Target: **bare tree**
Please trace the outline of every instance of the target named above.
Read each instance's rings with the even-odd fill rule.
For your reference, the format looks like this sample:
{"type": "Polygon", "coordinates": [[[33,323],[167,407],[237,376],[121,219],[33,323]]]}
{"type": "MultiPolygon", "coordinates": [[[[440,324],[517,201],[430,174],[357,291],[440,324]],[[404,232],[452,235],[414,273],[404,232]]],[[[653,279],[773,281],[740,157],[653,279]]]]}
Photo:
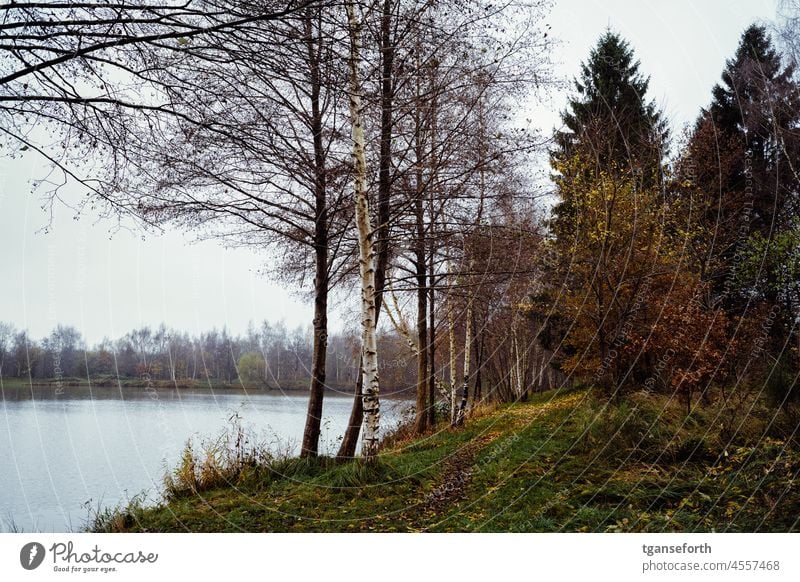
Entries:
{"type": "Polygon", "coordinates": [[[144,2],[132,4],[123,0],[95,2],[10,2],[0,6],[0,132],[7,156],[32,149],[48,160],[60,175],[48,175],[38,184],[49,188],[47,202],[53,203],[65,183],[76,180],[96,196],[103,197],[103,186],[95,175],[94,157],[112,157],[119,171],[124,166],[127,143],[132,137],[125,129],[144,123],[157,125],[166,117],[177,117],[187,124],[203,124],[224,135],[228,128],[208,125],[207,121],[175,108],[166,95],[163,78],[148,57],[154,50],[182,54],[204,44],[211,38],[236,37],[272,22],[279,21],[318,1],[304,0],[287,4],[208,0],[162,3],[144,2]]]}
{"type": "MultiPolygon", "coordinates": [[[[545,77],[537,77],[538,68],[547,63],[532,58],[521,65],[523,56],[532,57],[528,51],[539,42],[521,34],[501,32],[506,18],[513,18],[514,5],[506,4],[499,7],[484,7],[491,16],[488,22],[479,17],[450,20],[444,15],[446,8],[432,9],[418,25],[418,41],[410,59],[412,74],[402,88],[399,108],[408,112],[398,120],[398,141],[408,146],[396,148],[405,155],[397,163],[408,170],[399,179],[401,196],[395,200],[394,211],[396,230],[394,268],[396,289],[416,294],[417,344],[426,348],[417,351],[418,369],[416,429],[421,433],[432,421],[436,381],[435,347],[437,342],[435,298],[438,293],[448,295],[446,265],[456,260],[457,294],[474,287],[479,279],[464,260],[463,240],[468,232],[485,218],[491,220],[490,210],[500,207],[509,190],[496,188],[487,176],[511,161],[516,153],[527,154],[542,143],[519,131],[509,130],[507,121],[513,108],[511,98],[523,99],[535,78],[545,85],[550,81],[545,77]],[[438,44],[441,38],[448,38],[448,46],[438,44]]],[[[467,300],[457,319],[473,318],[467,300]]],[[[450,375],[454,387],[457,372],[451,363],[450,375]]],[[[455,398],[451,395],[453,416],[457,416],[455,398]]],[[[520,194],[530,192],[530,188],[522,188],[520,194]]],[[[466,349],[471,351],[471,337],[466,349]]]]}
{"type": "Polygon", "coordinates": [[[285,276],[303,278],[307,272],[314,272],[314,337],[309,405],[301,455],[317,455],[326,375],[328,297],[332,284],[350,268],[354,243],[348,233],[353,222],[345,187],[350,172],[345,157],[339,84],[345,74],[337,34],[342,24],[335,9],[316,4],[270,28],[220,44],[207,45],[196,58],[168,60],[161,69],[170,77],[172,101],[217,125],[231,128],[225,137],[206,127],[186,127],[179,122],[164,133],[164,142],[138,151],[139,182],[117,189],[117,195],[133,197],[140,212],[150,221],[175,223],[233,244],[284,249],[278,268],[285,276]],[[266,46],[281,46],[281,51],[266,51],[266,46]]]}
{"type": "Polygon", "coordinates": [[[779,0],[778,5],[777,21],[774,28],[777,38],[782,48],[784,53],[797,70],[800,65],[800,0],[779,0]]]}

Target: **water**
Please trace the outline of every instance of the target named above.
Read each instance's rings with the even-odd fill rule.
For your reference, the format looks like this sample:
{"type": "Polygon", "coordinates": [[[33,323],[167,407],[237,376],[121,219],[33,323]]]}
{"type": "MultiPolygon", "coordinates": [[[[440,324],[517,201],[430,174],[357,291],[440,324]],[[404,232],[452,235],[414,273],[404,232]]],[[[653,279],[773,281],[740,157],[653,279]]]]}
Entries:
{"type": "MultiPolygon", "coordinates": [[[[52,388],[4,390],[0,421],[0,532],[14,528],[26,531],[59,532],[78,530],[85,524],[89,510],[125,504],[134,495],[145,492],[148,503],[158,501],[165,472],[176,465],[188,438],[196,443],[217,437],[229,424],[230,417],[237,412],[244,427],[256,433],[260,440],[275,449],[297,454],[305,422],[308,395],[301,393],[189,390],[152,390],[124,388],[124,398],[118,389],[65,388],[63,394],[57,396],[52,388]]],[[[353,397],[325,395],[320,449],[324,453],[335,453],[349,417],[353,397]]],[[[395,427],[406,401],[383,400],[382,427],[395,427]]]]}

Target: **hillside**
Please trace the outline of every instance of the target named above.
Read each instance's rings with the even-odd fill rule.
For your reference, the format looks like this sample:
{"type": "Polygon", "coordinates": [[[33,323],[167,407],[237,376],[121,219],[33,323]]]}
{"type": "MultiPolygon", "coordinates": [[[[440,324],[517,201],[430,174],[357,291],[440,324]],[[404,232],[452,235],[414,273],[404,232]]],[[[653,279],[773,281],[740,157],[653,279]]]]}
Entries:
{"type": "Polygon", "coordinates": [[[561,394],[543,393],[530,402],[503,406],[471,419],[464,430],[445,429],[420,439],[389,438],[377,465],[338,464],[328,458],[314,461],[291,459],[239,468],[233,486],[211,481],[195,480],[195,493],[177,486],[186,482],[186,466],[172,477],[172,499],[163,506],[147,509],[134,505],[121,512],[110,512],[97,516],[92,528],[103,531],[308,531],[789,531],[796,528],[800,509],[797,480],[800,469],[800,453],[780,438],[781,423],[752,413],[727,447],[720,445],[726,422],[707,406],[700,416],[686,417],[683,406],[644,394],[635,396],[633,405],[606,407],[587,390],[561,394]]]}

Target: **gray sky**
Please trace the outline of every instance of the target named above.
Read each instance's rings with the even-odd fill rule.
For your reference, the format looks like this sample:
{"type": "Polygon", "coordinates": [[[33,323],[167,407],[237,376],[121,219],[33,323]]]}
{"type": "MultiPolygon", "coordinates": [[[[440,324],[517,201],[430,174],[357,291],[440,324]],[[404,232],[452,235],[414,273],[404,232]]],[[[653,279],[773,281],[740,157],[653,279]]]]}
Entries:
{"type": "Polygon", "coordinates": [[[0,321],[10,321],[20,328],[27,328],[35,338],[46,335],[57,323],[74,324],[92,344],[104,337],[116,338],[140,324],[157,325],[162,322],[190,333],[225,326],[237,333],[245,330],[249,321],[284,320],[291,327],[307,324],[310,311],[296,297],[257,273],[266,259],[243,249],[229,250],[212,241],[191,244],[192,236],[172,231],[160,237],[116,229],[116,223],[86,216],[76,222],[73,211],[65,207],[56,209],[52,227],[48,233],[41,232],[50,217],[41,210],[38,196],[31,194],[30,179],[41,175],[42,169],[32,155],[23,160],[4,164],[5,174],[0,173],[0,239],[3,250],[3,283],[0,287],[0,321]]]}
{"type": "MultiPolygon", "coordinates": [[[[650,95],[663,108],[674,130],[695,119],[700,107],[709,104],[711,87],[718,81],[726,60],[732,57],[744,28],[758,20],[772,20],[776,13],[776,0],[582,0],[556,1],[551,20],[554,37],[565,41],[556,54],[560,73],[571,78],[577,75],[580,65],[608,25],[629,41],[641,63],[640,71],[651,77],[650,95]]],[[[554,95],[555,105],[549,127],[558,123],[557,112],[564,108],[564,94],[554,95]]]]}
{"type": "MultiPolygon", "coordinates": [[[[114,225],[86,216],[75,222],[71,209],[58,208],[49,234],[40,231],[49,222],[36,195],[32,196],[29,181],[43,174],[43,167],[32,155],[22,160],[0,160],[0,248],[3,254],[0,294],[0,319],[29,330],[35,338],[45,336],[56,323],[75,324],[92,344],[104,337],[117,337],[136,326],[165,324],[191,333],[224,325],[237,334],[244,331],[249,321],[284,319],[288,326],[310,323],[311,307],[297,297],[297,289],[285,290],[257,273],[267,259],[246,250],[223,249],[214,242],[190,244],[191,239],[174,232],[142,240],[140,235],[122,230],[109,239],[109,231],[114,225]]],[[[552,35],[562,41],[554,57],[558,64],[557,74],[572,78],[599,36],[609,25],[628,39],[641,62],[641,71],[651,76],[650,94],[664,109],[675,133],[709,103],[711,87],[717,82],[726,59],[732,56],[744,28],[755,20],[775,17],[775,0],[606,0],[584,1],[557,1],[551,16],[552,35]]],[[[536,124],[548,132],[558,124],[558,113],[564,106],[565,94],[557,93],[531,112],[536,124]]],[[[333,327],[341,326],[341,318],[332,317],[333,327]]]]}

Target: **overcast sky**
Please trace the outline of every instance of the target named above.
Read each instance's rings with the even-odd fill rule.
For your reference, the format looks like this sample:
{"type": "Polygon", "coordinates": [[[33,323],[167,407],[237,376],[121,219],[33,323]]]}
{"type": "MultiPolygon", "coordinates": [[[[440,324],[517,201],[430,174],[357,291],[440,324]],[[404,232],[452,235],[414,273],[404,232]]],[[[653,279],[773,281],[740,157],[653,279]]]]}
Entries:
{"type": "MultiPolygon", "coordinates": [[[[28,329],[36,339],[47,334],[57,322],[78,327],[92,344],[104,337],[117,337],[136,326],[166,324],[192,333],[223,325],[235,333],[244,332],[249,321],[283,320],[290,326],[310,323],[311,307],[297,296],[297,289],[285,290],[257,273],[267,259],[249,251],[224,249],[212,242],[190,244],[191,239],[175,232],[143,239],[140,235],[122,230],[110,237],[111,224],[86,216],[75,222],[71,209],[58,208],[49,233],[40,232],[50,218],[41,211],[39,198],[31,194],[30,180],[41,176],[43,168],[33,155],[21,161],[0,159],[0,251],[3,257],[0,290],[0,319],[28,329]]],[[[662,106],[676,133],[708,103],[712,86],[717,82],[725,62],[733,54],[742,30],[753,21],[774,18],[775,0],[604,0],[557,1],[551,15],[552,35],[562,41],[554,57],[557,62],[557,74],[572,78],[601,33],[609,26],[627,38],[641,62],[641,71],[651,76],[650,94],[662,106]]],[[[565,94],[557,93],[530,113],[545,132],[558,125],[558,113],[564,106],[565,94]]],[[[332,317],[334,327],[342,326],[343,317],[332,317]]]]}

